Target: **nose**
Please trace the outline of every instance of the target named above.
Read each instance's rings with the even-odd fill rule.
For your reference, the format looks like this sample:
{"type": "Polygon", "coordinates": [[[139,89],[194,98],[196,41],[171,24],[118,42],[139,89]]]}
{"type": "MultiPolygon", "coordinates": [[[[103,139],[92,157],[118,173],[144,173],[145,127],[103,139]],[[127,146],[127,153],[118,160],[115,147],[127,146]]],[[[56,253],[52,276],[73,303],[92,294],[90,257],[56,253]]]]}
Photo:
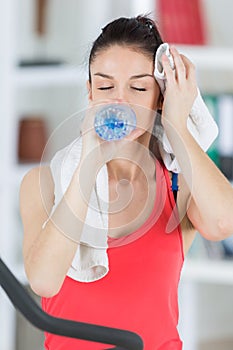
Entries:
{"type": "Polygon", "coordinates": [[[126,103],[127,101],[123,98],[114,98],[114,101],[118,103],[126,103]]]}
{"type": "Polygon", "coordinates": [[[121,103],[125,103],[129,102],[128,99],[127,92],[124,87],[119,87],[117,88],[116,88],[113,96],[112,96],[116,102],[121,103]]]}

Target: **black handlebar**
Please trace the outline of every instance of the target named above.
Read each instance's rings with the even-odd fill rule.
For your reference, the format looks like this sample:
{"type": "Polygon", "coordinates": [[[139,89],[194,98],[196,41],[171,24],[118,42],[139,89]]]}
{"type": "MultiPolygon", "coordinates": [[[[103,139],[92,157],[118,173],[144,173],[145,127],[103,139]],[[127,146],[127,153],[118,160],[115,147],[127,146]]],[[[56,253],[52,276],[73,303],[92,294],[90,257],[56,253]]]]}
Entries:
{"type": "Polygon", "coordinates": [[[143,343],[141,338],[135,333],[129,331],[123,330],[91,324],[77,322],[51,316],[43,311],[12,273],[0,257],[0,284],[17,310],[18,309],[28,321],[41,330],[51,333],[63,336],[107,344],[118,346],[110,349],[118,350],[143,350],[143,343]]]}

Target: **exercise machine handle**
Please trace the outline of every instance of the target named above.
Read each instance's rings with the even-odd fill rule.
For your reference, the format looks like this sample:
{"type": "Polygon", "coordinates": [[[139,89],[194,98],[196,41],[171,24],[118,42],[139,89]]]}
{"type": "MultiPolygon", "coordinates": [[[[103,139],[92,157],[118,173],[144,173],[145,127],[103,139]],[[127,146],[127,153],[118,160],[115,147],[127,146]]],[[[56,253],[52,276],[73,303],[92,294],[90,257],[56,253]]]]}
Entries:
{"type": "Polygon", "coordinates": [[[26,290],[13,274],[0,257],[0,284],[17,310],[21,312],[26,319],[36,327],[43,331],[63,336],[113,345],[117,346],[110,349],[121,350],[143,350],[143,343],[140,336],[133,332],[124,330],[79,322],[54,317],[43,311],[26,290]]]}

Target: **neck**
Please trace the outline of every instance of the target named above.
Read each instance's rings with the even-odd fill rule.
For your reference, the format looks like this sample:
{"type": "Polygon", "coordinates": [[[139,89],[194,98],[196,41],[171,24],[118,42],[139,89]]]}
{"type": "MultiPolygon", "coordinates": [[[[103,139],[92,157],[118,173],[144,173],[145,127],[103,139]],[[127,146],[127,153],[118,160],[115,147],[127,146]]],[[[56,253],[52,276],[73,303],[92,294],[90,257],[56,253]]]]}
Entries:
{"type": "Polygon", "coordinates": [[[139,180],[143,176],[149,177],[154,176],[155,170],[155,162],[149,151],[149,141],[142,140],[136,140],[138,141],[130,142],[123,146],[115,157],[107,163],[108,172],[110,180],[118,182],[122,180],[126,180],[131,183],[139,180]]]}

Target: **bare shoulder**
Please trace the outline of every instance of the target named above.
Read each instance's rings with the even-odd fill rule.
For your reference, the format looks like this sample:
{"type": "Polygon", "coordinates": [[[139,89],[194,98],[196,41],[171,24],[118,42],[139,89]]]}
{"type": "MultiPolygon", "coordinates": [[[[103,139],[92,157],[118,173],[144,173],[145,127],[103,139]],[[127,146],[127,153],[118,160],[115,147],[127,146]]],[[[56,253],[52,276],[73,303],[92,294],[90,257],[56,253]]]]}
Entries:
{"type": "Polygon", "coordinates": [[[23,222],[27,225],[28,221],[33,218],[37,220],[45,220],[53,205],[54,199],[54,185],[52,175],[49,166],[38,166],[38,167],[31,169],[24,177],[21,183],[20,190],[20,209],[21,215],[23,222]]]}
{"type": "Polygon", "coordinates": [[[39,195],[46,195],[46,198],[51,194],[54,192],[54,185],[52,175],[49,166],[37,166],[39,167],[32,168],[24,177],[21,183],[20,190],[20,196],[22,200],[39,195]]]}
{"type": "Polygon", "coordinates": [[[41,179],[42,176],[48,180],[53,181],[51,171],[49,166],[39,166],[31,169],[26,173],[22,180],[21,185],[22,185],[34,182],[36,180],[41,179]]]}

